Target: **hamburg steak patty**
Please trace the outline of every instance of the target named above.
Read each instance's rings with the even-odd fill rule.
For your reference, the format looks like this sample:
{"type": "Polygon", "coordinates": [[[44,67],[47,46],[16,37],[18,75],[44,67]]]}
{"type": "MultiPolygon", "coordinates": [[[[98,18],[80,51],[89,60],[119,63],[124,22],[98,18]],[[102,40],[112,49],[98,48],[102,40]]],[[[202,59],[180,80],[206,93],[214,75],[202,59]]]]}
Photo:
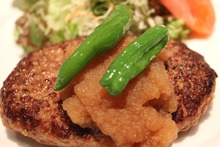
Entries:
{"type": "MultiPolygon", "coordinates": [[[[73,123],[62,106],[63,97],[68,97],[68,92],[64,93],[52,90],[56,81],[56,77],[60,67],[64,60],[69,46],[77,46],[82,42],[84,38],[80,38],[75,40],[64,42],[29,54],[19,62],[17,66],[5,81],[1,89],[0,102],[0,112],[2,119],[4,125],[8,128],[21,133],[34,139],[41,143],[52,145],[65,146],[101,146],[104,144],[102,138],[109,138],[96,128],[82,128],[78,125],[73,123]]],[[[214,92],[215,82],[217,75],[213,69],[211,69],[202,56],[195,52],[189,49],[183,44],[177,41],[171,40],[170,41],[158,56],[163,61],[168,74],[169,79],[173,86],[174,92],[177,97],[178,103],[178,107],[176,111],[171,114],[173,119],[176,123],[179,131],[184,131],[196,124],[201,116],[206,110],[212,99],[212,93],[214,92]]],[[[129,39],[130,36],[124,37],[129,39]]]]}

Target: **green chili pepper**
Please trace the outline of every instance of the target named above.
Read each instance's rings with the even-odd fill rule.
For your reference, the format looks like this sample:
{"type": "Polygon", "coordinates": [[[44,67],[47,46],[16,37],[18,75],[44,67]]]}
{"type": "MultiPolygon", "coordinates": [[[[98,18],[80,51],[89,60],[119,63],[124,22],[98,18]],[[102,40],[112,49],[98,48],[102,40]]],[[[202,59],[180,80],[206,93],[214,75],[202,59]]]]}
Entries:
{"type": "Polygon", "coordinates": [[[121,92],[126,86],[130,80],[136,76],[145,69],[145,68],[150,62],[162,49],[166,44],[168,40],[168,31],[166,27],[162,26],[156,26],[148,30],[142,35],[129,44],[123,52],[115,59],[106,72],[100,81],[100,84],[106,88],[110,94],[110,95],[115,96],[119,95],[121,92]]]}
{"type": "Polygon", "coordinates": [[[132,10],[127,6],[122,4],[118,6],[117,6],[113,12],[104,20],[103,20],[102,24],[97,27],[85,40],[77,49],[64,63],[61,67],[59,71],[56,83],[54,90],[60,90],[64,88],[88,63],[96,57],[112,48],[118,43],[128,30],[131,24],[132,20],[132,14],[133,16],[132,10]]]}

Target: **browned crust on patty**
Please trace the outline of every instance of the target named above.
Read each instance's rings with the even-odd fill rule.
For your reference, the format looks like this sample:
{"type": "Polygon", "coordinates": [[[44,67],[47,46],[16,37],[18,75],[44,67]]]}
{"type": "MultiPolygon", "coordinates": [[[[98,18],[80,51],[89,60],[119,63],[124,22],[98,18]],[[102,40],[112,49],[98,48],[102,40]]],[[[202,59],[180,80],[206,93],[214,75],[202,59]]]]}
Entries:
{"type": "Polygon", "coordinates": [[[184,131],[188,129],[192,126],[196,124],[201,116],[205,111],[211,102],[213,98],[212,94],[215,88],[215,80],[217,76],[215,72],[205,61],[203,56],[187,48],[187,46],[177,41],[171,40],[167,46],[162,50],[167,53],[167,58],[165,62],[165,66],[168,71],[170,78],[173,85],[175,94],[178,96],[178,101],[179,105],[177,111],[173,113],[173,119],[177,124],[180,131],[184,131]]]}
{"type": "MultiPolygon", "coordinates": [[[[64,59],[64,54],[66,49],[69,45],[73,46],[81,43],[83,39],[79,39],[62,43],[56,45],[30,54],[19,62],[17,66],[5,81],[1,90],[0,101],[0,111],[3,123],[7,127],[13,130],[20,132],[25,135],[31,137],[39,142],[52,145],[67,146],[100,146],[101,139],[103,134],[98,130],[86,128],[82,128],[77,125],[72,123],[67,114],[63,109],[61,103],[62,105],[61,93],[53,91],[53,89],[58,71],[64,59]]],[[[178,97],[179,106],[177,110],[173,115],[173,119],[177,124],[180,131],[185,130],[196,124],[201,115],[206,109],[212,99],[212,92],[214,91],[215,79],[217,76],[213,69],[211,69],[202,56],[197,53],[190,50],[184,45],[178,41],[171,40],[163,50],[161,54],[165,54],[164,62],[174,88],[174,90],[178,97]]]]}
{"type": "Polygon", "coordinates": [[[73,45],[81,43],[82,39],[77,40],[59,44],[45,49],[40,51],[31,53],[26,57],[19,62],[17,66],[5,81],[1,90],[1,100],[0,98],[1,114],[2,120],[4,125],[13,130],[20,132],[25,135],[33,138],[39,142],[52,145],[67,146],[65,145],[78,144],[85,144],[83,142],[91,144],[97,142],[94,133],[96,132],[89,129],[84,129],[75,124],[72,123],[67,114],[63,109],[61,104],[62,104],[60,93],[53,91],[57,73],[61,64],[63,60],[65,49],[69,44],[73,45]]]}

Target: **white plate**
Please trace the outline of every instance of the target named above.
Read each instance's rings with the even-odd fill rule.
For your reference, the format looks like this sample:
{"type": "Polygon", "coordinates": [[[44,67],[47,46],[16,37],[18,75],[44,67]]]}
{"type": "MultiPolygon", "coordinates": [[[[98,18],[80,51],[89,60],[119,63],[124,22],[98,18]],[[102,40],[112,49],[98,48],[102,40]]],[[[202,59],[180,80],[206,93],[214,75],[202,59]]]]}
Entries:
{"type": "MultiPolygon", "coordinates": [[[[218,77],[217,82],[216,90],[213,102],[204,116],[200,120],[199,124],[188,131],[183,133],[180,133],[178,139],[174,143],[172,147],[187,147],[185,146],[193,147],[219,147],[220,145],[220,108],[219,106],[220,102],[220,80],[218,77]]],[[[22,56],[22,50],[15,45],[13,36],[14,30],[14,22],[22,13],[18,10],[11,7],[12,0],[1,0],[0,3],[0,88],[3,82],[11,72],[21,58],[22,56]]],[[[213,0],[214,5],[216,13],[217,21],[214,34],[208,39],[197,39],[191,40],[187,42],[188,46],[194,50],[202,54],[213,69],[220,75],[220,50],[219,46],[220,42],[220,0],[213,0]]],[[[0,120],[0,145],[10,147],[42,147],[45,145],[41,145],[29,138],[25,137],[19,133],[15,133],[5,128],[0,120]]]]}

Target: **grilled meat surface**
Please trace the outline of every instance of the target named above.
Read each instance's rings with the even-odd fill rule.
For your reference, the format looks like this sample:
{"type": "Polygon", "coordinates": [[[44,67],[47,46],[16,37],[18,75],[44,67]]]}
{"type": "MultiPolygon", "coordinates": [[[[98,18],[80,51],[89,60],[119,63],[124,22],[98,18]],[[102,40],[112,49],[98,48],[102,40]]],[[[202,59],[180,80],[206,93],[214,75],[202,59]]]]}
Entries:
{"type": "Polygon", "coordinates": [[[174,89],[175,94],[178,96],[178,101],[179,105],[177,111],[172,114],[173,119],[177,124],[180,131],[186,131],[192,126],[196,124],[201,116],[206,110],[208,106],[211,102],[213,98],[212,94],[215,89],[215,80],[217,77],[217,75],[213,69],[205,62],[204,57],[197,53],[189,49],[186,45],[174,40],[171,40],[163,50],[162,53],[166,54],[167,57],[164,59],[164,63],[167,70],[174,89]]]}
{"type": "MultiPolygon", "coordinates": [[[[69,41],[45,48],[39,51],[35,52],[29,54],[19,62],[17,66],[4,82],[0,95],[0,112],[2,119],[4,125],[8,128],[21,133],[34,139],[43,144],[62,146],[101,146],[104,134],[99,129],[82,128],[72,122],[66,112],[62,107],[63,93],[52,90],[56,81],[56,77],[59,69],[65,58],[65,54],[69,46],[77,46],[82,42],[84,38],[80,38],[75,40],[69,41]]],[[[195,52],[189,49],[183,44],[177,41],[170,40],[159,56],[163,60],[171,82],[172,82],[174,91],[178,98],[178,107],[176,112],[172,113],[172,118],[176,123],[179,131],[184,131],[197,124],[199,119],[213,99],[212,94],[215,88],[215,80],[218,76],[213,69],[207,64],[202,56],[195,52]]]]}

